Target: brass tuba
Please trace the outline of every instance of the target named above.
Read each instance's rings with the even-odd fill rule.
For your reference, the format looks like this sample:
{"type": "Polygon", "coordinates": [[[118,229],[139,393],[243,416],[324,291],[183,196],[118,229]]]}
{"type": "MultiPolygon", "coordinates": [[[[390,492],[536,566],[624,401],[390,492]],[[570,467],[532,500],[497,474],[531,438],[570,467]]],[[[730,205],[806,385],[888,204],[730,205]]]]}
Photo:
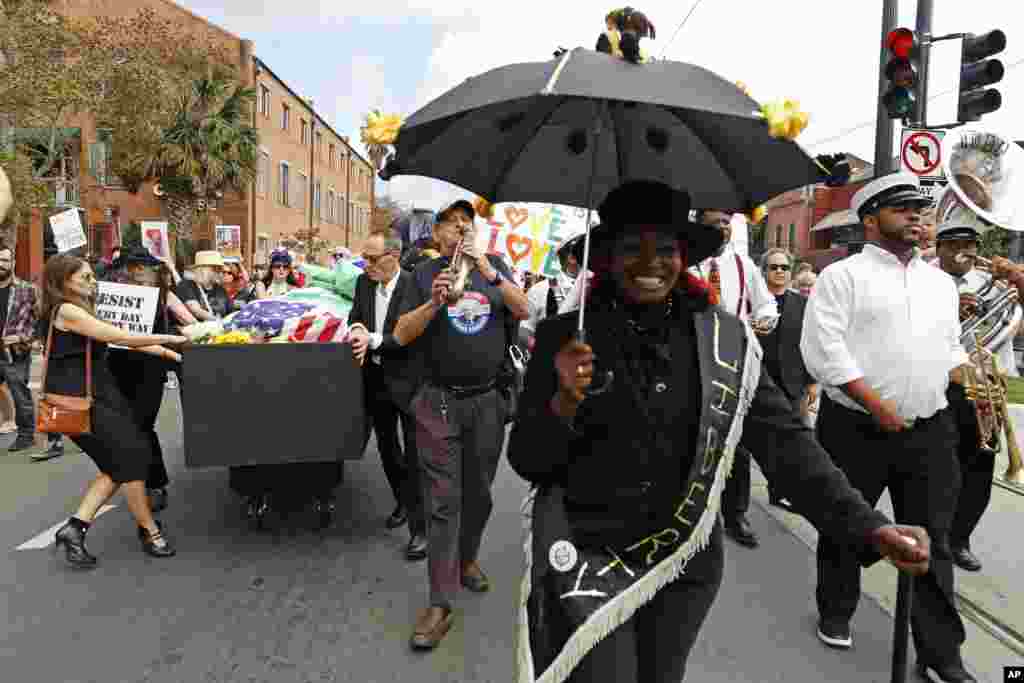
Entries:
{"type": "MultiPolygon", "coordinates": [[[[995,133],[966,128],[948,132],[942,143],[943,172],[948,184],[936,203],[936,223],[940,226],[953,225],[970,226],[982,234],[995,227],[1024,232],[1024,151],[1009,138],[995,133]]],[[[1000,432],[1004,434],[1010,463],[1003,478],[1014,483],[1023,483],[1024,465],[1007,405],[1007,381],[995,355],[1006,345],[1012,342],[1012,334],[1023,318],[1016,288],[1001,286],[994,278],[976,294],[979,306],[961,324],[961,343],[968,352],[971,362],[965,367],[964,382],[967,397],[974,405],[979,431],[979,448],[999,451],[1000,432]]],[[[974,255],[960,254],[956,256],[958,263],[970,257],[985,270],[991,270],[990,261],[974,255]]]]}

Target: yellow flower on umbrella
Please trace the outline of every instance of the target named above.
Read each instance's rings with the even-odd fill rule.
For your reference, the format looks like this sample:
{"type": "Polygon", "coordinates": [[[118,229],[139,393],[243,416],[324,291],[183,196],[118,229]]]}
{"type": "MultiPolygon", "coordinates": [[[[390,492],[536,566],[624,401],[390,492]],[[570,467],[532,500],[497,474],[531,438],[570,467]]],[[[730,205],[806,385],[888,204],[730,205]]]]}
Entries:
{"type": "Polygon", "coordinates": [[[736,81],[735,84],[741,91],[749,97],[752,97],[749,87],[745,83],[741,81],[736,81]]]}
{"type": "Polygon", "coordinates": [[[380,167],[388,150],[388,146],[393,145],[396,141],[404,119],[398,114],[384,114],[375,109],[367,114],[365,118],[365,125],[359,129],[362,142],[366,146],[367,152],[376,167],[380,167]]]}
{"type": "Polygon", "coordinates": [[[477,216],[486,219],[492,218],[494,214],[494,205],[482,197],[477,197],[473,203],[474,210],[477,216]]]}
{"type": "Polygon", "coordinates": [[[809,114],[800,110],[798,101],[790,99],[772,102],[761,106],[760,112],[769,127],[769,132],[772,137],[793,140],[805,129],[809,122],[809,114]]]}
{"type": "Polygon", "coordinates": [[[758,224],[764,219],[767,214],[767,210],[766,206],[762,204],[754,208],[746,213],[749,223],[754,224],[758,224]]]}

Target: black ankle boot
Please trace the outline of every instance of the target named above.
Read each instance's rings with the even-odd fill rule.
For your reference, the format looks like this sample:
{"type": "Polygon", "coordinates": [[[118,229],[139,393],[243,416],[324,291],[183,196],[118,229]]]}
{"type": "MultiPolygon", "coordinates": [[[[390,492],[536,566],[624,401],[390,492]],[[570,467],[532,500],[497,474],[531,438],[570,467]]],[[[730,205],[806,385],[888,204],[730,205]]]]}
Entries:
{"type": "Polygon", "coordinates": [[[63,546],[67,563],[76,568],[94,568],[97,564],[97,558],[89,553],[85,546],[85,539],[87,527],[83,526],[80,521],[77,525],[74,521],[70,520],[56,532],[54,552],[59,551],[63,546]]]}
{"type": "Polygon", "coordinates": [[[139,535],[144,552],[154,557],[162,558],[174,556],[176,552],[172,544],[163,534],[162,524],[157,521],[158,531],[155,533],[151,533],[145,529],[139,527],[139,535]]]}

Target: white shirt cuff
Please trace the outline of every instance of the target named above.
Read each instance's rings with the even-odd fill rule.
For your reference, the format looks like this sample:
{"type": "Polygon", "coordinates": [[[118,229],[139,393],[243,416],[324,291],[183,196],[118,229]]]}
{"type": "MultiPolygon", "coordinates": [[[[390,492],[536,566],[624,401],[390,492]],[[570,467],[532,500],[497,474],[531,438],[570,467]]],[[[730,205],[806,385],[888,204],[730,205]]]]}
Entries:
{"type": "Polygon", "coordinates": [[[383,334],[379,333],[371,333],[370,336],[369,345],[371,350],[375,350],[380,347],[383,341],[383,334]]]}

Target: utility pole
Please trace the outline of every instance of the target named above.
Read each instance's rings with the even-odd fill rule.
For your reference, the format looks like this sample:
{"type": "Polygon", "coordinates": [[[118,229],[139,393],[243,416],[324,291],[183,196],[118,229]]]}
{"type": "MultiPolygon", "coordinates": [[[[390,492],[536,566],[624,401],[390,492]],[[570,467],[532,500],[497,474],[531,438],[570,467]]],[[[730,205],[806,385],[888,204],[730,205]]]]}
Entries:
{"type": "Polygon", "coordinates": [[[919,43],[920,56],[918,61],[920,69],[918,77],[917,102],[915,109],[915,122],[918,127],[927,127],[928,85],[929,56],[932,33],[933,0],[918,0],[916,22],[916,31],[919,43]]]}
{"type": "Polygon", "coordinates": [[[889,57],[886,40],[890,32],[897,28],[898,14],[898,0],[884,0],[881,36],[879,47],[880,53],[878,106],[877,113],[875,154],[874,166],[875,178],[892,172],[893,142],[894,128],[883,101],[888,88],[888,83],[885,73],[889,57]]]}

